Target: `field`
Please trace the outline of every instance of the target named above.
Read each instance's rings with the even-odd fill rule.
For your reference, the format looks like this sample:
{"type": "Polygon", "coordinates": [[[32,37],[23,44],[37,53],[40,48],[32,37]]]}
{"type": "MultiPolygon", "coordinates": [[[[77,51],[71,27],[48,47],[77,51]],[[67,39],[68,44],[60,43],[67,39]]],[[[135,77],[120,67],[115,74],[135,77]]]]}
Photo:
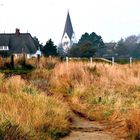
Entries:
{"type": "MultiPolygon", "coordinates": [[[[11,74],[11,70],[4,69],[0,75],[0,140],[48,140],[58,139],[70,133],[70,128],[73,118],[73,112],[87,119],[97,121],[106,124],[107,128],[107,131],[111,132],[121,138],[133,140],[138,140],[140,137],[140,72],[140,65],[138,62],[131,65],[128,64],[124,65],[115,64],[113,65],[105,63],[95,63],[76,61],[78,62],[61,62],[55,58],[42,58],[38,64],[36,60],[29,60],[26,62],[28,67],[24,71],[31,67],[32,69],[25,73],[21,67],[19,62],[15,61],[17,66],[13,74],[11,74]]],[[[4,67],[3,62],[0,65],[4,67]]]]}

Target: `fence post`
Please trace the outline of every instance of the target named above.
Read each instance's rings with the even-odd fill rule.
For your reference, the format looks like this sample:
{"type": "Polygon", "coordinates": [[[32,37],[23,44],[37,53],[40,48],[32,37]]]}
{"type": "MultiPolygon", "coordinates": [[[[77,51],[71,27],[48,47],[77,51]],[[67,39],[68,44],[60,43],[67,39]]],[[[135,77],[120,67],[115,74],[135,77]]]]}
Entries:
{"type": "Polygon", "coordinates": [[[37,54],[37,67],[40,67],[40,56],[41,55],[37,54]]]}
{"type": "Polygon", "coordinates": [[[66,62],[67,66],[69,62],[69,58],[67,57],[66,57],[66,62]]]}
{"type": "Polygon", "coordinates": [[[14,66],[14,54],[12,54],[11,57],[11,67],[13,70],[14,66]]]}
{"type": "Polygon", "coordinates": [[[90,64],[92,64],[93,60],[92,56],[91,58],[90,56],[90,64]]]}
{"type": "Polygon", "coordinates": [[[112,65],[114,65],[114,57],[112,57],[112,65]]]}
{"type": "Polygon", "coordinates": [[[130,66],[132,63],[132,57],[130,57],[130,66]]]}
{"type": "Polygon", "coordinates": [[[26,55],[27,54],[23,53],[23,66],[25,66],[26,62],[26,55]]]}

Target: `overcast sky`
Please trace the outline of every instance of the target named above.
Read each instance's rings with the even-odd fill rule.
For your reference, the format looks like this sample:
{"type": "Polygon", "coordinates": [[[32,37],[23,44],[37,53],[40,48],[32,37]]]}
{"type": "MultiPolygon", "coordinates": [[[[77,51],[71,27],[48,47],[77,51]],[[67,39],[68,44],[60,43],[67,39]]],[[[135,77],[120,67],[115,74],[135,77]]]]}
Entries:
{"type": "Polygon", "coordinates": [[[104,41],[107,42],[114,41],[118,41],[122,37],[126,37],[133,34],[137,35],[140,34],[140,0],[0,0],[0,33],[11,33],[15,32],[15,28],[20,28],[20,32],[30,32],[32,36],[36,36],[43,44],[50,38],[57,44],[60,42],[64,28],[67,13],[68,9],[69,9],[72,22],[75,33],[77,40],[80,38],[83,33],[88,32],[88,33],[95,32],[99,35],[101,35],[104,41]]]}

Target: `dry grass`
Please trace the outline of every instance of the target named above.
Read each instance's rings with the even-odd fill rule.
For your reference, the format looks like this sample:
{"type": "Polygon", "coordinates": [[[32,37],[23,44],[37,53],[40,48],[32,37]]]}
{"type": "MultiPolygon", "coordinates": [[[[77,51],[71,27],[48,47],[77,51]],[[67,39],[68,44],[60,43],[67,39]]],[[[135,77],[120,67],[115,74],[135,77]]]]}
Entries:
{"type": "MultiPolygon", "coordinates": [[[[139,68],[140,70],[140,64],[133,64],[132,66],[128,65],[117,65],[117,64],[113,66],[108,64],[97,63],[89,64],[78,62],[72,62],[67,65],[66,63],[62,63],[56,66],[51,74],[51,78],[49,80],[49,88],[51,92],[62,95],[63,97],[67,97],[71,108],[76,112],[80,113],[84,116],[90,119],[95,120],[105,120],[109,122],[115,123],[115,119],[111,121],[113,117],[115,112],[119,112],[118,119],[122,120],[123,115],[123,119],[124,127],[122,127],[123,131],[122,137],[130,137],[134,139],[139,133],[139,124],[135,122],[140,116],[136,113],[138,115],[133,115],[135,110],[139,109],[140,105],[140,94],[139,96],[140,88],[140,73],[139,68]],[[131,124],[133,129],[129,129],[128,120],[131,120],[131,124]]],[[[119,122],[121,124],[117,123],[118,126],[121,125],[122,121],[119,122]]]]}
{"type": "Polygon", "coordinates": [[[65,135],[69,130],[69,120],[71,116],[71,112],[68,106],[64,103],[62,99],[57,96],[53,97],[49,97],[43,94],[44,93],[39,93],[36,89],[20,78],[20,76],[15,76],[6,80],[4,79],[2,73],[0,76],[1,78],[0,86],[3,88],[0,88],[0,139],[18,139],[31,139],[39,140],[42,139],[48,139],[52,138],[54,139],[62,135],[65,135]],[[12,138],[9,137],[12,135],[12,138]]]}
{"type": "Polygon", "coordinates": [[[129,114],[128,120],[127,121],[127,125],[128,131],[130,135],[133,139],[139,140],[140,138],[140,120],[139,122],[140,118],[140,110],[138,109],[134,109],[136,110],[132,110],[129,114]]]}
{"type": "Polygon", "coordinates": [[[33,71],[27,75],[28,82],[24,80],[17,76],[8,79],[4,79],[2,73],[0,76],[0,98],[0,109],[2,113],[0,115],[1,124],[8,119],[13,124],[19,125],[22,130],[23,134],[28,130],[30,130],[32,134],[37,133],[36,137],[39,139],[40,136],[43,136],[45,140],[47,134],[48,137],[55,138],[66,133],[69,127],[69,120],[71,116],[70,108],[75,112],[77,112],[87,118],[92,120],[105,121],[109,124],[110,130],[124,138],[133,140],[134,139],[138,139],[140,134],[140,125],[139,121],[140,117],[140,71],[139,72],[140,67],[139,63],[131,65],[113,65],[102,63],[95,63],[91,64],[79,62],[70,62],[69,64],[63,63],[59,63],[57,59],[49,58],[41,58],[39,66],[36,66],[36,61],[30,59],[28,63],[38,68],[33,71]]]}
{"type": "Polygon", "coordinates": [[[26,60],[26,63],[36,68],[42,68],[40,69],[44,68],[49,70],[54,68],[55,66],[59,61],[59,59],[57,58],[51,57],[45,58],[47,57],[41,57],[39,60],[39,62],[37,58],[33,58],[29,59],[26,60]]]}

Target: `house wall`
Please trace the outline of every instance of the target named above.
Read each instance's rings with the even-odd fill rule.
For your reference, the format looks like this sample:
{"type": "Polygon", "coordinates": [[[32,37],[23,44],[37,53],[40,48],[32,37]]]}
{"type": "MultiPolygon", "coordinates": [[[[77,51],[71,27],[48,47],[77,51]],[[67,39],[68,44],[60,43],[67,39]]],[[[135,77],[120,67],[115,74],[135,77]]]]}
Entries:
{"type": "Polygon", "coordinates": [[[39,54],[41,57],[42,54],[40,50],[36,50],[38,51],[34,54],[27,54],[27,58],[37,57],[35,58],[37,58],[39,54]]]}
{"type": "MultiPolygon", "coordinates": [[[[36,59],[39,54],[41,56],[42,55],[40,50],[36,50],[38,51],[34,54],[26,54],[26,58],[28,59],[34,57],[36,57],[36,59]]],[[[23,56],[22,52],[21,54],[14,54],[15,58],[18,58],[23,56]]]]}

